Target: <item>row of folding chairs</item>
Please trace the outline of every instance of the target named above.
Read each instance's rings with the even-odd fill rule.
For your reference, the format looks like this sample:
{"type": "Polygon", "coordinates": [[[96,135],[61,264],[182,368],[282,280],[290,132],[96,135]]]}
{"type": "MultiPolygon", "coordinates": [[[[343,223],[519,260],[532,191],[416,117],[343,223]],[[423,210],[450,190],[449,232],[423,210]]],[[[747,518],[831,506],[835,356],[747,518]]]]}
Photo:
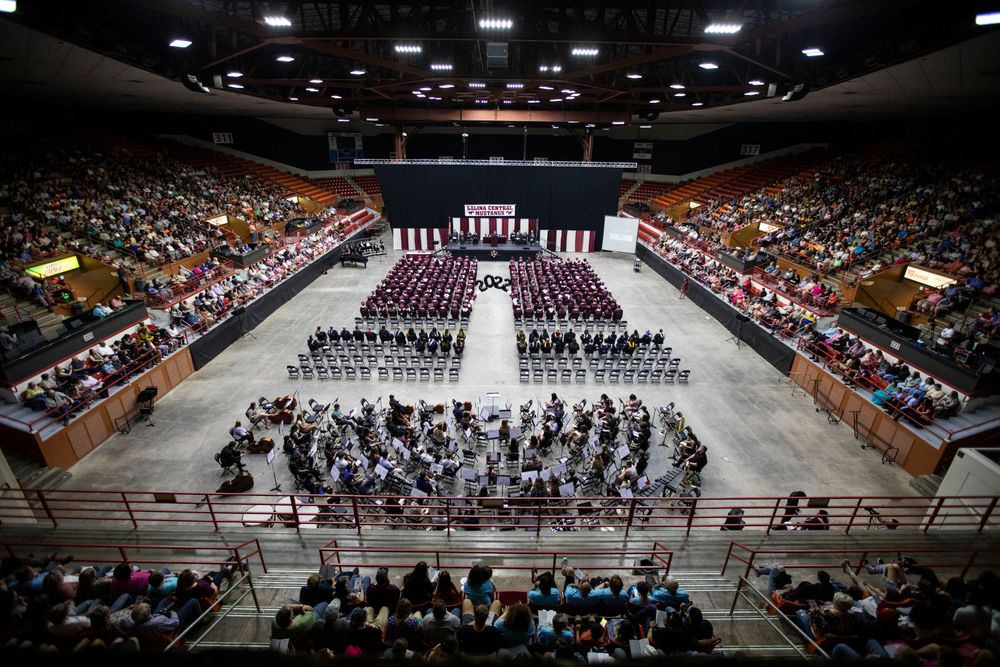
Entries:
{"type": "MultiPolygon", "coordinates": [[[[323,366],[342,365],[352,365],[359,366],[365,364],[372,367],[380,365],[379,355],[370,355],[364,356],[360,354],[350,355],[345,354],[337,355],[331,354],[323,355],[315,354],[310,355],[298,354],[298,366],[312,366],[316,368],[323,366]]],[[[396,355],[386,354],[381,356],[381,364],[387,366],[439,367],[446,368],[450,364],[455,367],[461,367],[461,357],[430,355],[396,355]]]]}
{"type": "MultiPolygon", "coordinates": [[[[621,352],[613,353],[610,351],[603,355],[596,351],[592,354],[587,354],[581,347],[578,354],[586,358],[654,358],[670,358],[674,349],[669,346],[650,346],[637,346],[632,354],[625,354],[621,352]]],[[[532,353],[527,351],[519,356],[530,358],[556,358],[567,357],[571,358],[576,357],[567,350],[562,353],[556,353],[554,350],[548,353],[538,352],[532,353]]]]}
{"type": "Polygon", "coordinates": [[[678,370],[674,368],[666,369],[657,368],[652,370],[644,369],[628,369],[624,370],[618,369],[609,370],[601,368],[593,371],[595,384],[630,384],[634,383],[645,384],[669,384],[689,382],[690,370],[678,370]]]}
{"type": "MultiPolygon", "coordinates": [[[[415,346],[411,344],[406,344],[401,346],[394,343],[390,344],[374,343],[375,344],[363,343],[352,343],[345,344],[341,343],[327,344],[323,345],[319,352],[310,352],[307,354],[357,354],[368,355],[372,354],[376,355],[391,354],[411,354],[415,353],[415,346]]],[[[440,354],[440,350],[436,353],[440,354]]]]}
{"type": "Polygon", "coordinates": [[[671,358],[671,357],[648,358],[624,357],[591,357],[588,363],[588,367],[592,370],[603,368],[607,370],[617,369],[624,370],[632,368],[636,370],[643,369],[652,370],[655,368],[665,369],[669,368],[678,369],[680,362],[680,357],[671,358]]]}
{"type": "Polygon", "coordinates": [[[460,366],[454,366],[450,368],[422,366],[418,367],[382,366],[374,367],[364,366],[304,366],[287,365],[288,379],[295,380],[301,379],[310,380],[371,380],[376,378],[380,380],[411,381],[428,381],[443,382],[446,378],[450,382],[457,382],[460,378],[460,366]]]}
{"type": "Polygon", "coordinates": [[[582,357],[570,356],[551,356],[539,357],[519,356],[519,368],[523,369],[528,367],[549,369],[556,368],[562,369],[571,367],[575,369],[583,367],[584,360],[582,357]]]}
{"type": "Polygon", "coordinates": [[[462,317],[456,318],[448,317],[442,318],[393,316],[370,316],[368,317],[355,317],[355,325],[360,328],[371,327],[376,330],[384,326],[390,330],[417,328],[428,328],[435,327],[439,329],[446,328],[469,328],[469,317],[462,317]]]}
{"type": "Polygon", "coordinates": [[[529,331],[534,329],[541,330],[562,330],[571,329],[577,331],[615,331],[628,332],[628,320],[619,320],[619,321],[599,319],[595,320],[589,319],[584,320],[578,319],[553,319],[515,318],[515,329],[529,331]]]}
{"type": "Polygon", "coordinates": [[[572,383],[575,379],[576,383],[585,383],[587,378],[587,373],[586,369],[580,368],[575,369],[565,368],[561,369],[551,368],[545,369],[539,368],[529,369],[522,366],[519,370],[519,378],[521,383],[527,383],[531,382],[540,383],[544,381],[550,383],[555,383],[560,382],[566,384],[572,383]]]}

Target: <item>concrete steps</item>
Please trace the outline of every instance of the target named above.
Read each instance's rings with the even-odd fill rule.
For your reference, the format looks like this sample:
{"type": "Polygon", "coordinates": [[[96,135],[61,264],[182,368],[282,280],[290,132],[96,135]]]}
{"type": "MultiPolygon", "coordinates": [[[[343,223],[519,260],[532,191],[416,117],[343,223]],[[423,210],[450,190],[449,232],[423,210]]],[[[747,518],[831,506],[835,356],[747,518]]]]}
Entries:
{"type": "Polygon", "coordinates": [[[909,485],[923,495],[927,497],[931,497],[935,496],[942,480],[942,475],[922,475],[910,480],[909,485]]]}

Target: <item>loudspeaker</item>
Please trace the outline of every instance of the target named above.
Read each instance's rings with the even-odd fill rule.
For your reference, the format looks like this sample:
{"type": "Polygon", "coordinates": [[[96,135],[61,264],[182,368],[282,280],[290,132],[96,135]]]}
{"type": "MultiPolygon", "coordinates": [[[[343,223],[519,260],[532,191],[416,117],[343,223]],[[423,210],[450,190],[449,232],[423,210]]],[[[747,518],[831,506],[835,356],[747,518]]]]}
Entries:
{"type": "Polygon", "coordinates": [[[488,69],[495,70],[506,70],[508,66],[508,44],[504,42],[488,42],[486,46],[487,62],[488,69]]]}
{"type": "Polygon", "coordinates": [[[137,397],[137,402],[148,402],[157,396],[158,392],[158,386],[150,386],[143,389],[137,397]]]}
{"type": "Polygon", "coordinates": [[[233,315],[237,316],[241,316],[245,314],[246,312],[246,308],[245,306],[241,306],[239,307],[234,309],[233,311],[233,315]]]}

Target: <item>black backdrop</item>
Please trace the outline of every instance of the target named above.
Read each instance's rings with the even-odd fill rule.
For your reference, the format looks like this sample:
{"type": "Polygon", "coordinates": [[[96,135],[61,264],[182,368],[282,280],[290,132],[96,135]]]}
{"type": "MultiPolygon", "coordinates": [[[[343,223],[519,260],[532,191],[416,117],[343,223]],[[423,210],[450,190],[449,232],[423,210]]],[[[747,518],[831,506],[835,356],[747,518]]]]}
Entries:
{"type": "Polygon", "coordinates": [[[435,228],[447,226],[449,218],[464,216],[464,204],[515,204],[517,218],[538,218],[540,227],[550,229],[595,230],[598,249],[603,235],[603,216],[616,214],[622,169],[597,167],[489,166],[444,165],[380,165],[374,167],[385,201],[387,214],[396,228],[435,228]]]}

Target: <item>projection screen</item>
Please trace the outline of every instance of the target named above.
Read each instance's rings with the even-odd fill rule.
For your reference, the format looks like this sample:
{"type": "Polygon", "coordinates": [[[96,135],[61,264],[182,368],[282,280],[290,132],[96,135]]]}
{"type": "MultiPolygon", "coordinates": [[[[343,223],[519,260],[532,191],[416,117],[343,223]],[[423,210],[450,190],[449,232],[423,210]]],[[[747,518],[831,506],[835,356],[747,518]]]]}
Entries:
{"type": "Polygon", "coordinates": [[[602,249],[608,251],[616,251],[634,254],[636,249],[639,218],[626,218],[611,216],[605,216],[602,249]]]}

